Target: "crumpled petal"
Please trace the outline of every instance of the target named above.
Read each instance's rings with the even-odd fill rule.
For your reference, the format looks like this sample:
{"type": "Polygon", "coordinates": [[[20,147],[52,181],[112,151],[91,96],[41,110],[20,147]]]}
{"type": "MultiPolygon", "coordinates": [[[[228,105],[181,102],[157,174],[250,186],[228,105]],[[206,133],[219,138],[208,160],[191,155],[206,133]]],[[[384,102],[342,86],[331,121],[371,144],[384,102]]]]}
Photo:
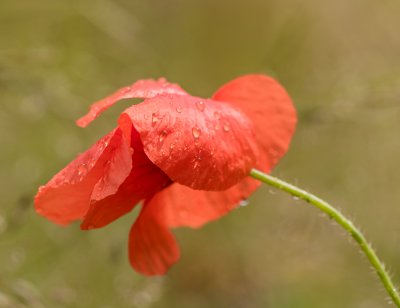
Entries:
{"type": "Polygon", "coordinates": [[[187,94],[179,85],[167,82],[164,78],[161,78],[157,80],[150,79],[142,80],[138,81],[129,86],[121,88],[111,95],[99,101],[92,104],[88,113],[84,116],[77,120],[77,125],[83,127],[87,126],[103,112],[120,100],[124,99],[135,98],[151,98],[161,94],[168,94],[183,95],[187,94]]]}
{"type": "Polygon", "coordinates": [[[132,161],[132,168],[130,173],[118,190],[104,198],[103,193],[106,188],[105,185],[98,186],[99,191],[93,190],[90,207],[81,225],[81,229],[90,229],[103,227],[125,214],[131,211],[138,202],[151,196],[155,193],[164,188],[172,183],[168,176],[149,160],[143,150],[143,146],[137,131],[130,129],[131,134],[131,146],[133,150],[132,161]]]}
{"type": "Polygon", "coordinates": [[[160,275],[165,274],[172,265],[177,262],[180,256],[179,248],[173,235],[159,216],[160,209],[157,203],[153,203],[145,202],[138,218],[131,228],[129,238],[129,259],[132,266],[139,272],[146,275],[160,275]]]}
{"type": "Polygon", "coordinates": [[[283,87],[272,78],[262,75],[246,75],[233,80],[222,86],[213,96],[215,100],[228,102],[238,108],[249,117],[254,125],[257,141],[262,146],[261,155],[262,157],[255,166],[266,172],[270,172],[272,168],[286,152],[288,148],[296,126],[297,118],[295,109],[289,96],[283,87]]]}
{"type": "Polygon", "coordinates": [[[130,118],[134,127],[139,133],[146,153],[150,160],[162,170],[174,181],[194,189],[209,190],[225,190],[242,180],[256,164],[259,153],[252,125],[246,116],[236,109],[227,104],[205,99],[198,98],[187,95],[160,95],[154,98],[147,99],[142,103],[129,108],[121,115],[120,123],[126,122],[126,117],[130,118]]]}
{"type": "Polygon", "coordinates": [[[156,194],[149,202],[151,205],[160,209],[160,215],[168,227],[172,228],[179,227],[186,227],[197,228],[209,222],[218,219],[239,206],[240,202],[244,201],[260,186],[260,182],[248,177],[225,191],[203,191],[190,189],[190,188],[176,183],[156,194]]]}
{"type": "Polygon", "coordinates": [[[97,182],[101,181],[108,187],[104,194],[113,194],[129,174],[131,167],[131,152],[129,147],[124,139],[120,129],[116,129],[111,132],[102,138],[88,150],[79,156],[51,179],[45,186],[40,187],[35,199],[35,207],[37,212],[54,222],[60,224],[67,224],[74,220],[83,218],[88,209],[92,193],[97,182]]]}

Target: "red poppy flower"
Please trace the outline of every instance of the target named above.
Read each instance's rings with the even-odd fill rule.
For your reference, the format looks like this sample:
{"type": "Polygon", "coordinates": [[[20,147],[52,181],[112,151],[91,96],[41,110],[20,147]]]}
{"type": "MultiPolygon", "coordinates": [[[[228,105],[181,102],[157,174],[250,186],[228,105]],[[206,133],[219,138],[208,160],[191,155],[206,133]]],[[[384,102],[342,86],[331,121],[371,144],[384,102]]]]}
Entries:
{"type": "Polygon", "coordinates": [[[88,114],[77,121],[78,126],[85,127],[101,113],[121,99],[145,98],[141,104],[131,106],[120,115],[117,128],[102,138],[87,151],[80,155],[39,189],[34,202],[37,212],[56,223],[64,225],[76,220],[82,220],[81,228],[85,230],[102,227],[131,211],[136,204],[143,200],[141,211],[129,233],[129,261],[138,272],[149,275],[164,274],[179,258],[179,249],[173,236],[169,229],[182,226],[199,227],[226,214],[249,196],[259,186],[258,182],[247,175],[253,167],[268,173],[287,150],[295,127],[296,113],[287,93],[275,80],[262,75],[246,75],[223,85],[210,100],[192,96],[175,84],[168,83],[165,79],[139,81],[92,105],[88,114]]]}

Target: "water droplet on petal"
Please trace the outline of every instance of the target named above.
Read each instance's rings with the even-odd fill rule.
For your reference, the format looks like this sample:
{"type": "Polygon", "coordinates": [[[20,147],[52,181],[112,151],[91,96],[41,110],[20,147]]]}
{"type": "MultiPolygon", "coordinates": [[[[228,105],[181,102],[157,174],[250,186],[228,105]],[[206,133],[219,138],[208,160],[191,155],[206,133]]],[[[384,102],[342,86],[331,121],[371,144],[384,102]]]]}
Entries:
{"type": "Polygon", "coordinates": [[[219,111],[215,111],[214,114],[214,115],[216,119],[220,119],[221,117],[221,115],[219,111]]]}
{"type": "Polygon", "coordinates": [[[183,107],[180,106],[176,107],[176,111],[177,113],[181,113],[182,112],[182,108],[183,107]]]}
{"type": "Polygon", "coordinates": [[[103,191],[105,185],[105,181],[106,180],[102,179],[96,184],[94,192],[95,196],[97,193],[97,195],[101,194],[102,190],[103,191]]]}
{"type": "Polygon", "coordinates": [[[98,151],[102,152],[109,144],[109,141],[100,141],[98,144],[98,151]]]}
{"type": "Polygon", "coordinates": [[[269,149],[268,152],[271,156],[277,156],[278,154],[278,152],[274,149],[269,149]]]}
{"type": "Polygon", "coordinates": [[[171,143],[170,146],[171,151],[175,146],[175,143],[171,143]]]}
{"type": "Polygon", "coordinates": [[[197,139],[199,138],[201,134],[201,130],[197,127],[193,127],[192,129],[192,133],[194,138],[197,139]]]}
{"type": "Polygon", "coordinates": [[[87,165],[85,164],[81,164],[78,168],[78,175],[80,176],[84,175],[87,171],[87,165]]]}
{"type": "Polygon", "coordinates": [[[159,118],[157,113],[153,113],[152,116],[152,124],[154,125],[158,122],[159,122],[160,119],[159,118]]]}
{"type": "Polygon", "coordinates": [[[249,204],[248,200],[242,200],[239,202],[239,206],[242,207],[244,207],[248,205],[249,204]]]}
{"type": "Polygon", "coordinates": [[[197,109],[202,112],[204,111],[205,107],[204,102],[202,101],[197,101],[196,104],[197,109]]]}
{"type": "Polygon", "coordinates": [[[168,133],[166,130],[163,130],[160,135],[159,138],[159,142],[163,142],[168,133]]]}
{"type": "Polygon", "coordinates": [[[225,123],[223,126],[223,130],[226,132],[228,132],[230,129],[229,123],[225,123]]]}
{"type": "Polygon", "coordinates": [[[122,94],[125,94],[131,91],[132,88],[130,87],[132,86],[128,86],[126,87],[121,90],[122,94]]]}

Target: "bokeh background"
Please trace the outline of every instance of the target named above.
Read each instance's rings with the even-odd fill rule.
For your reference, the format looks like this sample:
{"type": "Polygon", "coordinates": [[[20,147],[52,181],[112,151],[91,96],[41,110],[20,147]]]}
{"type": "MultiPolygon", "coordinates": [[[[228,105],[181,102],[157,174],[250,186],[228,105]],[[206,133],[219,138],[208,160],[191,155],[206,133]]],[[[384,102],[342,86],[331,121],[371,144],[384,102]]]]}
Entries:
{"type": "Polygon", "coordinates": [[[132,102],[120,103],[85,130],[76,127],[73,121],[85,113],[90,103],[137,79],[164,76],[194,94],[207,97],[221,84],[239,75],[253,72],[269,74],[281,81],[294,99],[299,115],[299,125],[290,150],[273,174],[310,190],[337,205],[362,228],[390,269],[395,281],[400,282],[400,137],[400,2],[396,0],[341,0],[337,1],[305,0],[201,0],[97,0],[56,1],[52,0],[0,0],[0,307],[353,307],[390,307],[387,296],[367,262],[343,231],[315,209],[278,191],[264,187],[251,197],[249,206],[240,208],[229,215],[198,230],[178,229],[175,233],[182,247],[182,259],[165,277],[149,278],[138,275],[129,267],[126,247],[128,232],[137,210],[101,230],[81,232],[77,223],[62,229],[34,213],[32,200],[37,188],[72,159],[115,125],[118,114],[132,102]]]}

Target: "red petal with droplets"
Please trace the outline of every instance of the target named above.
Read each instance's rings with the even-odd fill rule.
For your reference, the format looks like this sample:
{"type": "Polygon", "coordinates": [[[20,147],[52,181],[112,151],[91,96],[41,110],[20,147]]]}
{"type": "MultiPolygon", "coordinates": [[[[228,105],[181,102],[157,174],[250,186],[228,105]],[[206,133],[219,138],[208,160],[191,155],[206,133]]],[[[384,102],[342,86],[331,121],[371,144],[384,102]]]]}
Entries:
{"type": "Polygon", "coordinates": [[[160,218],[159,215],[161,209],[157,203],[151,203],[145,202],[139,217],[133,225],[130,232],[129,239],[129,259],[132,266],[139,272],[146,275],[160,275],[165,274],[172,265],[177,262],[180,256],[179,248],[174,237],[165,224],[160,218]]]}
{"type": "Polygon", "coordinates": [[[41,187],[35,198],[35,207],[37,212],[56,223],[61,224],[67,224],[72,221],[83,218],[89,207],[91,196],[95,186],[99,181],[103,181],[107,187],[106,193],[110,194],[114,193],[129,174],[131,167],[131,152],[124,139],[120,129],[116,129],[101,139],[87,151],[80,155],[66,167],[52,178],[46,185],[41,187]]]}
{"type": "Polygon", "coordinates": [[[246,116],[236,109],[224,103],[189,96],[161,95],[129,108],[124,112],[120,119],[120,124],[126,122],[126,117],[130,118],[134,126],[139,133],[146,153],[150,160],[162,170],[174,181],[195,189],[208,190],[225,190],[242,180],[256,164],[258,149],[252,125],[246,116]]]}
{"type": "Polygon", "coordinates": [[[170,94],[183,95],[187,94],[183,89],[176,84],[169,83],[163,78],[156,80],[149,79],[145,80],[140,80],[134,83],[130,86],[124,87],[120,89],[113,94],[91,105],[89,112],[84,116],[77,120],[77,126],[85,127],[89,124],[95,119],[103,112],[120,100],[124,99],[135,98],[151,98],[161,94],[170,94]]]}
{"type": "Polygon", "coordinates": [[[206,223],[219,218],[234,209],[237,208],[241,201],[245,200],[260,186],[259,182],[249,177],[225,191],[219,192],[194,190],[179,184],[174,184],[158,193],[154,197],[150,202],[151,204],[156,203],[164,220],[168,227],[179,227],[183,226],[195,228],[199,227],[206,223]]]}
{"type": "Polygon", "coordinates": [[[262,75],[246,75],[229,82],[223,86],[214,94],[213,99],[228,102],[238,108],[250,118],[254,126],[258,143],[262,146],[261,156],[263,156],[262,163],[255,166],[268,173],[278,161],[286,152],[289,146],[292,136],[294,132],[297,119],[296,112],[289,96],[282,86],[272,78],[262,75]]]}
{"type": "Polygon", "coordinates": [[[98,228],[106,225],[130,211],[140,200],[145,199],[151,196],[172,183],[166,174],[150,161],[143,151],[143,146],[137,131],[130,129],[131,134],[131,147],[133,148],[132,163],[132,167],[130,175],[126,178],[124,182],[114,194],[111,194],[104,198],[104,190],[107,188],[105,184],[99,185],[97,190],[95,189],[92,194],[90,207],[81,225],[81,229],[89,229],[98,228]]]}

